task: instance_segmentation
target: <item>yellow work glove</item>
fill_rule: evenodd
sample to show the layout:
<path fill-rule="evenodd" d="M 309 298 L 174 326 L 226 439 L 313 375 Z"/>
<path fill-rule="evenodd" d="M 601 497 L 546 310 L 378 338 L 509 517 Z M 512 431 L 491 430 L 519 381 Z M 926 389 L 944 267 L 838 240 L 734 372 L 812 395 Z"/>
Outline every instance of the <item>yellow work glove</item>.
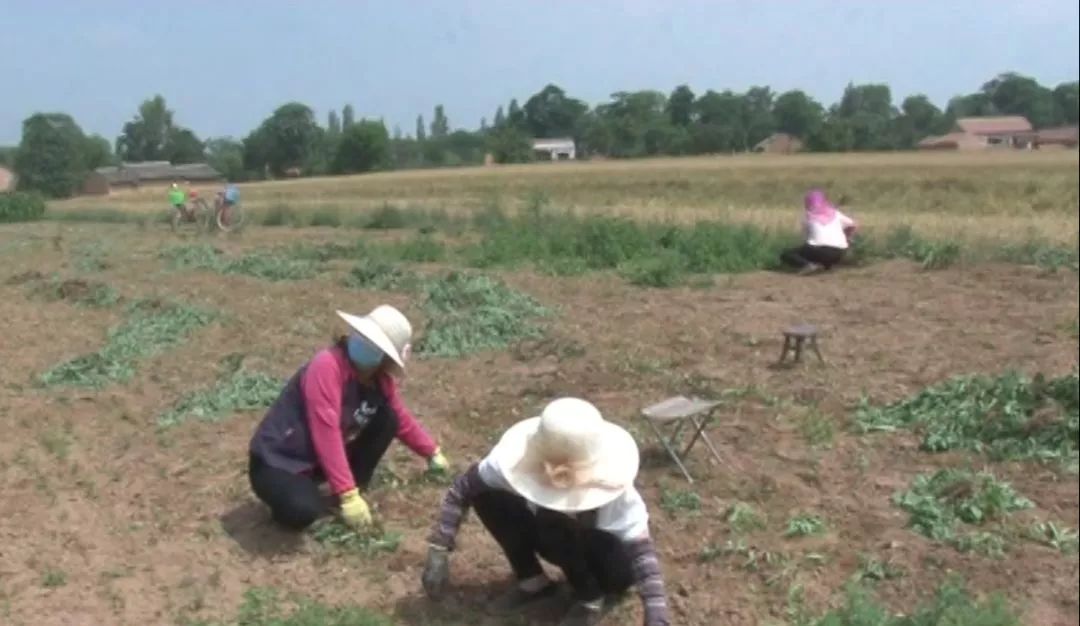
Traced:
<path fill-rule="evenodd" d="M 435 453 L 428 459 L 428 471 L 435 474 L 444 474 L 449 468 L 449 464 L 447 459 L 442 453 L 440 448 L 436 448 Z"/>
<path fill-rule="evenodd" d="M 372 516 L 368 505 L 360 495 L 356 487 L 340 494 L 340 509 L 342 518 L 345 523 L 355 529 L 372 524 Z"/>

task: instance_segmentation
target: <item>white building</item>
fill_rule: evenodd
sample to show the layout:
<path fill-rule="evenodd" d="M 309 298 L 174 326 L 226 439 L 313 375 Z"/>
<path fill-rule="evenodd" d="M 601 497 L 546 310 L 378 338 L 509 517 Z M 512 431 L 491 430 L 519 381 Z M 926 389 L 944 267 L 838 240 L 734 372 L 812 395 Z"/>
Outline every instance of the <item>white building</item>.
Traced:
<path fill-rule="evenodd" d="M 574 160 L 576 157 L 576 145 L 572 138 L 552 138 L 548 139 L 533 139 L 532 146 L 534 152 L 543 154 L 552 160 Z"/>

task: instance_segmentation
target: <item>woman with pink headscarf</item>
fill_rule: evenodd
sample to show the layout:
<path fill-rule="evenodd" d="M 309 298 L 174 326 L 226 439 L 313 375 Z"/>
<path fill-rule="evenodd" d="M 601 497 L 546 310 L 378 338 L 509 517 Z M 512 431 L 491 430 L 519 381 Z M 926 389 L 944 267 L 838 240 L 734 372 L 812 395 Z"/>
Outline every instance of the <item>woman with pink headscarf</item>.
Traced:
<path fill-rule="evenodd" d="M 780 257 L 783 262 L 805 274 L 827 269 L 840 262 L 849 247 L 849 238 L 856 228 L 856 222 L 829 203 L 824 192 L 819 189 L 813 189 L 807 193 L 804 200 L 805 212 L 803 227 L 805 242 L 801 247 L 785 251 Z"/>

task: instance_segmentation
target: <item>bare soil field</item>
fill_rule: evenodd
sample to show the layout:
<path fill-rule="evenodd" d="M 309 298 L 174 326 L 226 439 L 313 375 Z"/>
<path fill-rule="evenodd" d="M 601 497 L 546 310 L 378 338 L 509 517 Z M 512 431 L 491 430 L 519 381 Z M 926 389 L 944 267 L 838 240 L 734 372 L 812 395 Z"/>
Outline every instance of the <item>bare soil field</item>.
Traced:
<path fill-rule="evenodd" d="M 1044 519 L 1076 531 L 1080 506 L 1077 476 L 1049 463 L 989 460 L 967 452 L 927 453 L 908 432 L 859 434 L 851 418 L 864 396 L 880 403 L 896 401 L 955 375 L 1010 371 L 1061 375 L 1077 367 L 1078 282 L 1076 273 L 994 263 L 929 272 L 905 261 L 890 261 L 806 278 L 758 271 L 670 289 L 638 289 L 608 272 L 558 278 L 523 270 L 484 270 L 553 309 L 540 338 L 462 358 L 417 358 L 404 386 L 406 401 L 442 444 L 457 471 L 484 454 L 504 428 L 561 394 L 585 396 L 634 434 L 646 457 L 637 484 L 648 502 L 674 616 L 679 624 L 749 626 L 786 623 L 798 603 L 817 612 L 835 604 L 846 582 L 862 577 L 893 610 L 907 611 L 956 573 L 977 593 L 1003 592 L 1028 625 L 1079 625 L 1078 556 L 1010 534 L 1003 558 L 965 552 L 915 533 L 892 498 L 918 475 L 946 467 L 989 468 L 1035 505 L 1011 518 L 1017 526 Z M 366 605 L 405 625 L 508 623 L 483 616 L 483 604 L 508 583 L 509 567 L 473 517 L 466 521 L 452 562 L 451 596 L 437 605 L 425 600 L 418 584 L 429 530 L 446 484 L 422 478 L 423 464 L 398 443 L 391 448 L 370 498 L 387 530 L 402 535 L 396 550 L 370 553 L 344 551 L 276 530 L 248 488 L 246 447 L 261 410 L 237 411 L 162 427 L 158 418 L 185 396 L 214 382 L 228 361 L 284 379 L 337 332 L 334 308 L 363 312 L 384 301 L 400 307 L 422 331 L 427 315 L 414 293 L 356 289 L 342 283 L 349 266 L 335 261 L 310 279 L 277 281 L 170 266 L 160 254 L 173 245 L 197 243 L 159 225 L 42 223 L 0 226 L 0 422 L 6 435 L 0 438 L 0 623 L 15 625 L 181 624 L 231 620 L 246 591 L 264 586 L 329 604 Z M 136 359 L 126 379 L 92 388 L 42 384 L 40 376 L 58 364 L 102 347 L 125 314 L 125 303 L 144 300 L 181 301 L 216 315 L 175 342 Z M 638 417 L 640 408 L 674 393 L 720 394 L 726 401 L 709 433 L 725 461 L 717 465 L 698 447 L 690 455 L 694 484 L 688 485 Z M 389 235 L 314 228 L 252 228 L 237 236 L 208 239 L 226 254 Z M 796 368 L 775 369 L 783 327 L 803 320 L 820 326 L 824 366 L 811 359 Z M 824 523 L 809 537 L 787 532 L 792 519 L 805 513 Z M 633 596 L 621 605 L 610 623 L 640 624 L 639 604 Z M 545 616 L 529 614 L 510 623 L 541 624 Z"/>

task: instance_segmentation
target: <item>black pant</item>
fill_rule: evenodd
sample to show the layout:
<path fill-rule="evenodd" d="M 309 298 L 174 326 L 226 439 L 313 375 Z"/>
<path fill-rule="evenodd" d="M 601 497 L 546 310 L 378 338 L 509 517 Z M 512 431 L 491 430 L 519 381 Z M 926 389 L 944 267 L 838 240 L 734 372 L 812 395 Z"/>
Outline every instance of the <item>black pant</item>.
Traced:
<path fill-rule="evenodd" d="M 477 516 L 503 550 L 517 579 L 524 580 L 544 573 L 537 556 L 559 567 L 562 570 L 577 599 L 583 601 L 595 600 L 606 594 L 613 595 L 624 593 L 634 583 L 630 558 L 620 539 L 609 533 L 588 527 L 566 514 L 540 509 L 534 514 L 529 510 L 524 499 L 518 495 L 502 491 L 488 491 L 474 498 L 473 507 Z"/>
<path fill-rule="evenodd" d="M 800 247 L 784 251 L 781 255 L 781 260 L 786 264 L 795 268 L 802 268 L 812 264 L 816 264 L 828 269 L 837 264 L 843 257 L 846 251 L 845 249 L 826 246 L 812 246 L 807 243 Z"/>
<path fill-rule="evenodd" d="M 273 519 L 287 528 L 301 531 L 327 512 L 326 504 L 318 489 L 321 477 L 321 471 L 313 476 L 292 473 L 267 465 L 262 458 L 252 454 L 249 465 L 249 477 L 252 489 L 258 498 L 270 507 Z M 375 416 L 353 441 L 346 444 L 346 454 L 354 479 L 359 487 L 365 488 L 370 481 L 377 465 L 393 440 L 398 430 L 398 419 L 392 410 L 382 410 Z"/>

